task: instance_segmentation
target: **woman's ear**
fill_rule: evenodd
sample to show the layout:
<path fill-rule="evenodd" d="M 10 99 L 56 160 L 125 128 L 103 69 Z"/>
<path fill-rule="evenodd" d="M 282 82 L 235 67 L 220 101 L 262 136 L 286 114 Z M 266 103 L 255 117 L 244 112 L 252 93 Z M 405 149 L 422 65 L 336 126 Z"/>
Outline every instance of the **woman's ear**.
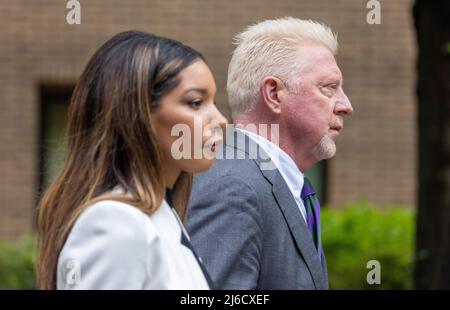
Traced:
<path fill-rule="evenodd" d="M 260 88 L 262 101 L 266 109 L 273 113 L 277 114 L 281 114 L 281 106 L 283 95 L 285 88 L 284 84 L 279 78 L 272 76 L 267 76 L 262 80 Z"/>

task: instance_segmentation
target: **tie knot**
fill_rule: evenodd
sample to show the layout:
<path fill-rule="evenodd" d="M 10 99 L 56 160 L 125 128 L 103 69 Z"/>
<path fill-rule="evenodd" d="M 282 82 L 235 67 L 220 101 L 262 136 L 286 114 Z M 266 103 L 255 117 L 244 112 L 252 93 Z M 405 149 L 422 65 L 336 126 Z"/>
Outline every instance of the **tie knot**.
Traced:
<path fill-rule="evenodd" d="M 312 185 L 309 180 L 305 177 L 304 179 L 304 183 L 301 194 L 301 198 L 303 199 L 309 196 L 316 194 L 316 193 Z"/>

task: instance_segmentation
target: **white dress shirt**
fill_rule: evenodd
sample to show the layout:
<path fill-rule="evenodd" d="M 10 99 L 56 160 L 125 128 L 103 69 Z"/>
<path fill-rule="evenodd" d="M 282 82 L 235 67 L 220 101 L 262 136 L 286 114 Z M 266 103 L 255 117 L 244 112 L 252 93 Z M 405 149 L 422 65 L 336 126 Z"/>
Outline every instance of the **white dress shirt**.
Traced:
<path fill-rule="evenodd" d="M 306 223 L 306 210 L 301 197 L 301 193 L 304 182 L 304 176 L 303 174 L 290 156 L 286 152 L 270 141 L 261 136 L 247 130 L 240 128 L 235 128 L 245 134 L 256 143 L 257 143 L 259 147 L 266 152 L 270 159 L 278 170 L 287 184 L 292 195 Z"/>
<path fill-rule="evenodd" d="M 89 206 L 77 219 L 60 253 L 57 268 L 57 289 L 169 289 L 180 290 L 209 289 L 207 281 L 192 251 L 186 246 L 181 243 L 183 227 L 175 211 L 164 201 L 159 209 L 151 215 L 147 215 L 135 207 L 124 203 L 112 200 L 104 200 Z"/>

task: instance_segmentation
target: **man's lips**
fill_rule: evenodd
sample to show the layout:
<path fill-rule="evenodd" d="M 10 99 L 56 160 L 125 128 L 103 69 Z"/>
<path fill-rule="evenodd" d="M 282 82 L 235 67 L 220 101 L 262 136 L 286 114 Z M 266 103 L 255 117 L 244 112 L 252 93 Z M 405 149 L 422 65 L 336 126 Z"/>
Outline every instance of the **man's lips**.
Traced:
<path fill-rule="evenodd" d="M 336 136 L 340 134 L 340 130 L 341 131 L 343 127 L 341 126 L 331 126 L 329 130 L 330 130 L 330 132 L 336 135 Z"/>
<path fill-rule="evenodd" d="M 341 121 L 336 120 L 336 121 L 331 123 L 329 127 L 330 127 L 331 130 L 335 130 L 339 132 L 343 129 L 343 122 Z"/>

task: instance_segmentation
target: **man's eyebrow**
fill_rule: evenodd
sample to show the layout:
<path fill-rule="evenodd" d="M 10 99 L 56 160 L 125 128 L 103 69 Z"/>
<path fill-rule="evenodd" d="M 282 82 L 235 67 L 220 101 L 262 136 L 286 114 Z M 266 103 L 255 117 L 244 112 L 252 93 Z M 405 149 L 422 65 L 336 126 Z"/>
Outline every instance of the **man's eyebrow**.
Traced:
<path fill-rule="evenodd" d="M 206 95 L 208 94 L 208 90 L 205 88 L 190 88 L 183 92 L 183 94 L 184 94 L 194 91 L 194 92 L 198 92 L 202 94 L 202 95 Z"/>
<path fill-rule="evenodd" d="M 340 84 L 341 88 L 344 84 L 343 76 L 341 75 L 337 75 L 335 76 L 334 76 L 330 79 L 334 80 L 338 80 Z"/>
<path fill-rule="evenodd" d="M 321 83 L 325 83 L 327 84 L 332 83 L 336 83 L 336 82 L 341 86 L 343 86 L 343 78 L 338 76 L 333 76 L 331 77 L 329 76 L 325 78 L 321 81 Z"/>

